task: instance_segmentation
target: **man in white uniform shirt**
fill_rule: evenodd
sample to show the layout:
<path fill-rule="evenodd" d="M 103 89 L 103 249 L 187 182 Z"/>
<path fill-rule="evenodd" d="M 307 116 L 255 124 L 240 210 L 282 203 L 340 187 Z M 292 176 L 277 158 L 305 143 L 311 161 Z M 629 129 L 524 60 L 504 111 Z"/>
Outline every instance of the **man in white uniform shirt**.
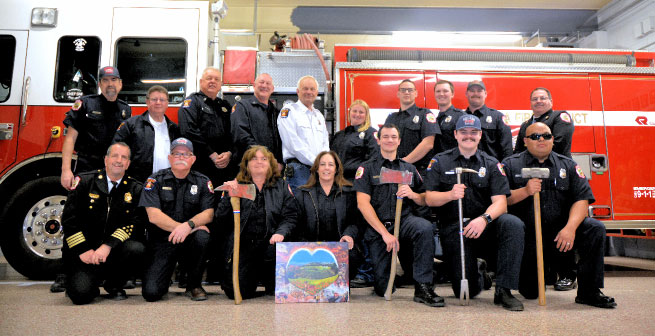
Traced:
<path fill-rule="evenodd" d="M 172 139 L 180 137 L 179 127 L 164 115 L 168 107 L 168 91 L 164 87 L 157 85 L 149 88 L 146 98 L 148 110 L 140 115 L 132 117 L 120 125 L 113 138 L 113 142 L 126 142 L 132 151 L 132 163 L 127 171 L 128 175 L 143 183 L 149 176 L 158 171 L 170 167 L 168 156 Z"/>
<path fill-rule="evenodd" d="M 286 167 L 284 172 L 286 179 L 294 193 L 298 187 L 306 183 L 310 175 L 310 168 L 318 154 L 323 151 L 329 151 L 329 138 L 324 117 L 320 111 L 312 106 L 318 95 L 318 82 L 313 76 L 304 76 L 299 80 L 297 89 L 298 101 L 284 106 L 278 117 L 278 126 L 280 137 L 282 141 L 282 152 Z"/>

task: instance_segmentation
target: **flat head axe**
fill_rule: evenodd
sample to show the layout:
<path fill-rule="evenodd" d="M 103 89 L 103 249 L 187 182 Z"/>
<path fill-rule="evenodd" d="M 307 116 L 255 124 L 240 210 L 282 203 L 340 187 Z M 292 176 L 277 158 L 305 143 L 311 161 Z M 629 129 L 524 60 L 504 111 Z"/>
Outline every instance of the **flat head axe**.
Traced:
<path fill-rule="evenodd" d="M 538 278 L 538 299 L 539 305 L 544 306 L 546 305 L 545 292 L 544 267 L 543 256 L 543 249 L 541 225 L 540 197 L 540 193 L 535 193 L 533 197 L 534 201 L 534 210 L 535 226 L 537 258 Z M 550 177 L 550 170 L 547 168 L 521 168 L 521 177 L 527 179 L 537 178 L 542 179 Z"/>
<path fill-rule="evenodd" d="M 461 271 L 462 277 L 460 283 L 460 292 L 459 299 L 461 305 L 469 305 L 469 301 L 470 297 L 469 290 L 468 279 L 466 278 L 465 263 L 465 252 L 463 234 L 463 208 L 462 199 L 458 199 L 459 227 L 460 249 L 460 253 Z M 455 167 L 454 172 L 457 176 L 457 184 L 461 184 L 461 175 L 466 172 L 467 173 L 471 173 L 478 174 L 479 172 L 469 168 Z"/>
<path fill-rule="evenodd" d="M 405 184 L 409 185 L 412 183 L 413 173 L 408 171 L 402 171 L 394 170 L 382 167 L 380 172 L 379 179 L 380 183 L 385 184 L 390 183 L 399 184 L 397 185 Z M 397 250 L 394 248 L 392 252 L 390 275 L 387 287 L 384 296 L 385 300 L 390 301 L 397 267 Z M 394 236 L 397 240 L 399 236 L 400 217 L 402 209 L 402 198 L 397 196 L 394 226 Z"/>
<path fill-rule="evenodd" d="M 240 198 L 246 198 L 254 201 L 256 196 L 255 184 L 237 184 L 237 188 L 234 188 L 230 185 L 224 184 L 217 188 L 219 190 L 228 191 L 233 209 L 234 217 L 234 236 L 233 259 L 233 270 L 232 275 L 235 304 L 240 304 L 242 300 L 239 283 L 239 262 L 240 240 Z"/>

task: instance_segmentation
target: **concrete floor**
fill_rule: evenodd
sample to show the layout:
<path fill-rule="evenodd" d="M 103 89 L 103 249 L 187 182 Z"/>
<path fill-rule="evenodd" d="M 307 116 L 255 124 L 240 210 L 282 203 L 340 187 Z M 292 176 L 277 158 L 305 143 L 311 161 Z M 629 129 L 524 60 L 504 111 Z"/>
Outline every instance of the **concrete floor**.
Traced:
<path fill-rule="evenodd" d="M 353 289 L 350 303 L 316 304 L 275 304 L 272 296 L 246 300 L 238 307 L 224 295 L 218 286 L 205 286 L 210 295 L 208 302 L 193 302 L 184 296 L 182 290 L 172 285 L 172 292 L 162 302 L 148 303 L 140 296 L 140 288 L 128 290 L 129 299 L 121 302 L 97 299 L 93 304 L 75 307 L 63 293 L 51 294 L 48 289 L 51 282 L 34 282 L 22 279 L 0 281 L 0 335 L 94 335 L 98 334 L 145 335 L 212 335 L 217 334 L 240 335 L 332 335 L 336 334 L 377 335 L 401 334 L 406 335 L 482 335 L 534 334 L 543 335 L 654 335 L 652 307 L 655 302 L 655 271 L 613 271 L 606 274 L 606 294 L 615 297 L 619 307 L 609 310 L 574 304 L 575 291 L 559 292 L 547 289 L 547 307 L 538 306 L 537 301 L 524 301 L 526 312 L 509 312 L 493 304 L 493 291 L 485 291 L 468 306 L 460 306 L 448 285 L 439 285 L 437 293 L 446 297 L 447 306 L 443 308 L 431 308 L 412 301 L 413 289 L 407 287 L 399 289 L 390 302 L 371 294 L 371 288 Z"/>

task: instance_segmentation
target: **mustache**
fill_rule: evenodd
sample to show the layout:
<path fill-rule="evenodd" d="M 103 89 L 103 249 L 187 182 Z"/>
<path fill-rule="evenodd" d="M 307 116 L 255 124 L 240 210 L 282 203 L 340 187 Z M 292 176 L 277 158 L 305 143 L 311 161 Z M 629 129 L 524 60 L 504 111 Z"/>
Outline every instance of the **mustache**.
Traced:
<path fill-rule="evenodd" d="M 186 168 L 189 164 L 185 161 L 181 160 L 177 160 L 173 163 L 174 165 L 179 164 L 183 164 Z"/>

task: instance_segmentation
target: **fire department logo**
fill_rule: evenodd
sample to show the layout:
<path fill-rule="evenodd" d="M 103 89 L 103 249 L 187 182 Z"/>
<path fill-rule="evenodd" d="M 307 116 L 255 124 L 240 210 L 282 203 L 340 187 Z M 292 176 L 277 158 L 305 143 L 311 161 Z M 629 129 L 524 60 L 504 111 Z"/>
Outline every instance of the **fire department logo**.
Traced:
<path fill-rule="evenodd" d="M 427 113 L 426 114 L 426 120 L 430 123 L 434 123 L 436 122 L 436 118 L 434 114 L 430 112 L 429 112 Z"/>
<path fill-rule="evenodd" d="M 85 50 L 85 46 L 87 43 L 87 41 L 83 38 L 78 38 L 73 41 L 73 43 L 75 46 L 75 51 L 79 52 L 83 52 Z"/>
<path fill-rule="evenodd" d="M 571 121 L 571 119 L 568 113 L 564 112 L 560 114 L 560 118 L 565 122 L 570 123 Z"/>
<path fill-rule="evenodd" d="M 191 102 L 191 99 L 185 99 L 183 103 L 183 107 L 185 107 L 185 108 L 190 106 Z"/>
<path fill-rule="evenodd" d="M 222 112 L 224 112 L 224 113 L 228 111 L 226 107 L 222 107 Z"/>
<path fill-rule="evenodd" d="M 509 119 L 507 115 L 503 115 L 502 120 L 506 125 L 509 125 Z"/>
<path fill-rule="evenodd" d="M 76 176 L 71 187 L 71 190 L 75 190 L 77 186 L 78 186 L 81 179 L 79 176 Z"/>
<path fill-rule="evenodd" d="M 198 191 L 198 186 L 196 185 L 192 185 L 190 189 L 190 193 L 193 195 L 196 195 Z"/>
<path fill-rule="evenodd" d="M 146 180 L 145 189 L 146 190 L 152 190 L 153 186 L 156 181 L 154 178 L 149 178 Z"/>
<path fill-rule="evenodd" d="M 214 188 L 211 181 L 208 181 L 207 184 L 208 190 L 209 188 L 210 193 L 214 193 Z"/>
<path fill-rule="evenodd" d="M 236 103 L 232 108 L 231 113 L 234 113 L 236 109 Z"/>
<path fill-rule="evenodd" d="M 563 167 L 562 169 L 561 167 L 560 172 L 559 174 L 560 178 L 565 179 L 567 175 L 566 171 Z"/>
<path fill-rule="evenodd" d="M 365 132 L 360 132 L 359 134 L 359 138 L 362 139 L 364 139 L 365 135 Z"/>
<path fill-rule="evenodd" d="M 80 109 L 82 105 L 82 100 L 79 100 L 79 99 L 75 101 L 72 107 L 72 110 L 76 111 Z"/>
<path fill-rule="evenodd" d="M 415 124 L 419 122 L 419 118 L 418 116 L 414 116 L 413 120 L 412 118 L 413 123 L 415 123 Z"/>
<path fill-rule="evenodd" d="M 128 192 L 124 194 L 124 201 L 127 203 L 131 203 L 132 201 L 132 196 L 130 192 Z"/>
<path fill-rule="evenodd" d="M 373 134 L 373 137 L 377 139 L 378 137 L 378 133 L 376 130 Z"/>
<path fill-rule="evenodd" d="M 448 123 L 452 120 L 452 116 L 447 116 L 444 121 L 446 123 Z"/>
<path fill-rule="evenodd" d="M 121 122 L 121 123 L 117 129 L 118 132 L 121 128 L 122 127 L 125 125 L 125 122 Z"/>
<path fill-rule="evenodd" d="M 364 171 L 364 167 L 360 166 L 356 172 L 355 177 L 355 179 L 360 179 L 363 175 Z"/>
<path fill-rule="evenodd" d="M 436 158 L 432 158 L 429 163 L 428 168 L 427 166 L 427 171 L 431 171 L 432 167 L 433 164 L 437 163 L 438 160 Z"/>
<path fill-rule="evenodd" d="M 575 167 L 577 175 L 581 178 L 585 178 L 585 176 L 582 170 L 579 165 L 575 165 L 577 166 Z"/>
<path fill-rule="evenodd" d="M 503 176 L 506 176 L 506 174 L 504 170 L 504 168 L 502 164 L 503 163 L 497 163 L 497 165 L 498 169 Z"/>
<path fill-rule="evenodd" d="M 283 118 L 287 118 L 290 110 L 288 109 L 290 108 L 283 108 L 280 112 L 280 116 Z"/>
<path fill-rule="evenodd" d="M 484 178 L 486 175 L 486 167 L 480 167 L 478 174 L 479 177 Z"/>

